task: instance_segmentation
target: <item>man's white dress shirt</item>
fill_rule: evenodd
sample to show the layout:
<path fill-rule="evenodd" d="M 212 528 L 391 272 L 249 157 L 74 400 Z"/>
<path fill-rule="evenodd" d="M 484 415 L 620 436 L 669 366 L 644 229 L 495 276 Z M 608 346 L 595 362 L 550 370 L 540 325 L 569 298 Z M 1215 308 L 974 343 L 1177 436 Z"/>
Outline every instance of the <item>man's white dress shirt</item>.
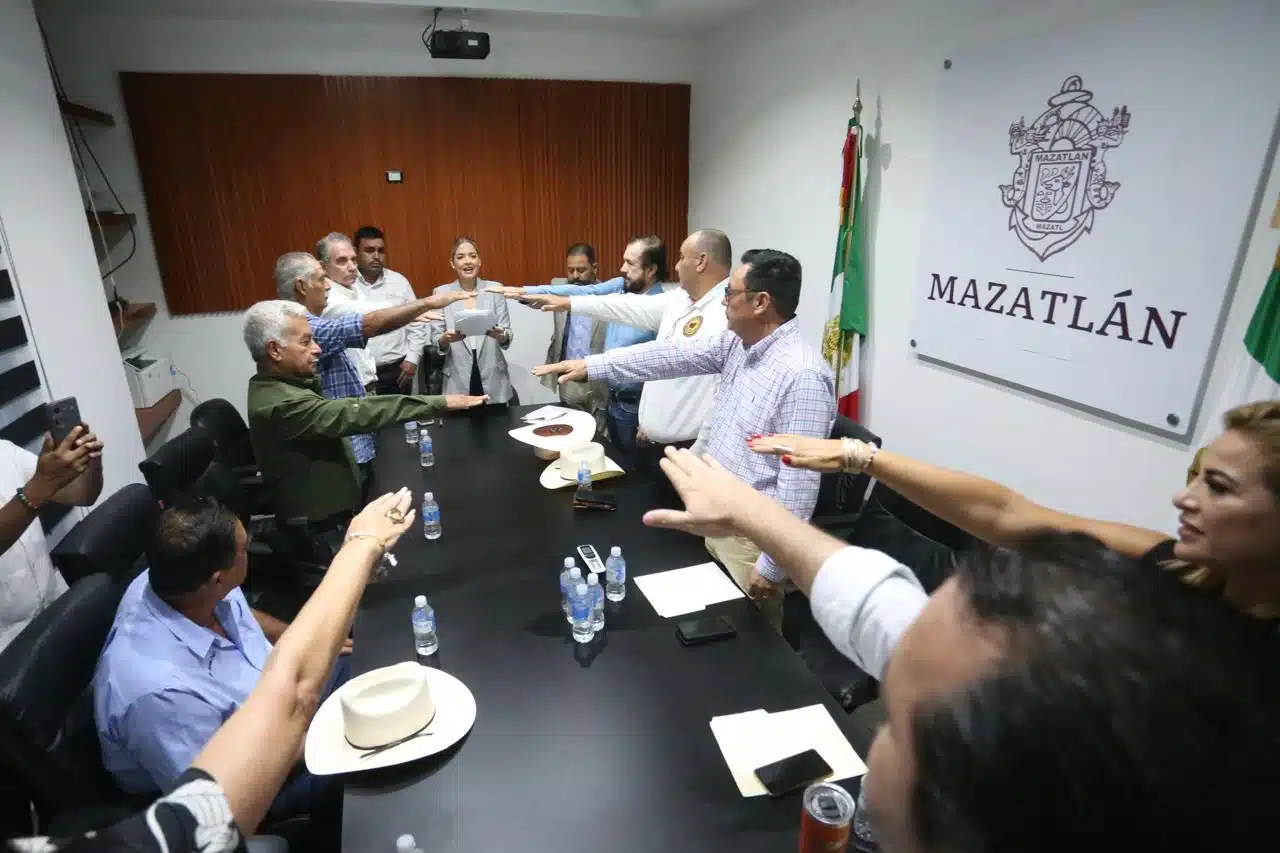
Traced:
<path fill-rule="evenodd" d="M 403 359 L 414 365 L 418 364 L 428 340 L 429 329 L 427 324 L 415 321 L 399 329 L 368 339 L 367 347 L 377 365 L 391 364 Z M 417 297 L 408 279 L 395 271 L 384 269 L 383 274 L 373 283 L 365 281 L 362 275 L 358 274 L 355 289 L 365 306 L 366 311 L 403 305 L 415 301 Z"/>
<path fill-rule="evenodd" d="M 882 680 L 888 663 L 899 640 L 927 603 L 928 597 L 916 577 L 908 568 L 882 552 L 849 545 L 830 556 L 816 575 L 809 596 L 811 609 L 815 620 L 836 648 L 874 678 Z"/>
<path fill-rule="evenodd" d="M 352 313 L 362 315 L 372 308 L 362 300 L 354 288 L 350 288 L 328 279 L 330 287 L 322 317 L 331 317 L 338 314 Z M 376 364 L 367 344 L 366 349 L 348 348 L 346 352 L 357 370 L 362 384 L 366 387 L 377 380 Z"/>
<path fill-rule="evenodd" d="M 0 556 L 0 649 L 6 647 L 34 617 L 67 589 L 66 583 L 51 563 L 48 546 L 40 520 L 32 521 L 17 541 Z M 0 440 L 0 504 L 6 502 L 35 475 L 38 459 L 34 454 L 6 440 Z"/>
<path fill-rule="evenodd" d="M 718 337 L 728 329 L 723 302 L 728 282 L 725 278 L 695 303 L 679 285 L 659 297 L 628 293 L 603 296 L 574 296 L 570 298 L 570 311 L 606 321 L 655 330 L 657 342 Z M 647 440 L 660 445 L 696 440 L 704 423 L 708 420 L 714 407 L 719 374 L 645 382 L 638 413 L 640 431 Z"/>

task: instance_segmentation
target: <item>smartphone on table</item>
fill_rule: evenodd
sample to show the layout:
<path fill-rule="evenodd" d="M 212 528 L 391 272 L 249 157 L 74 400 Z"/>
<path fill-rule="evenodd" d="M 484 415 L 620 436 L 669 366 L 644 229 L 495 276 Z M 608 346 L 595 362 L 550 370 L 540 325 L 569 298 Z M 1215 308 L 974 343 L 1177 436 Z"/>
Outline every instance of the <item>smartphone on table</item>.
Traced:
<path fill-rule="evenodd" d="M 771 797 L 780 797 L 827 777 L 832 774 L 833 770 L 816 750 L 810 749 L 756 769 L 754 773 Z"/>

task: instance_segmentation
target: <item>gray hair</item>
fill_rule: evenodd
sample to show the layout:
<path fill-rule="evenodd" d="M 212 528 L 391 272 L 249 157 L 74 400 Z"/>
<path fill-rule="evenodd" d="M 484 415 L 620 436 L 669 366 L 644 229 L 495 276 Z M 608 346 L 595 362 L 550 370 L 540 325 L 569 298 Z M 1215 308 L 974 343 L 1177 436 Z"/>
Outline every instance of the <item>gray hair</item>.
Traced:
<path fill-rule="evenodd" d="M 246 313 L 243 331 L 244 341 L 254 361 L 260 363 L 266 358 L 267 343 L 273 341 L 283 345 L 285 341 L 285 332 L 290 316 L 306 319 L 307 313 L 301 305 L 291 300 L 269 300 L 256 303 Z"/>
<path fill-rule="evenodd" d="M 323 264 L 327 264 L 330 259 L 330 248 L 332 244 L 344 242 L 355 246 L 350 237 L 340 232 L 331 232 L 316 242 L 314 254 L 317 259 Z"/>
<path fill-rule="evenodd" d="M 305 252 L 288 252 L 278 258 L 275 265 L 274 276 L 278 297 L 283 300 L 297 301 L 295 285 L 298 280 L 309 277 L 312 263 L 316 263 L 316 258 Z"/>

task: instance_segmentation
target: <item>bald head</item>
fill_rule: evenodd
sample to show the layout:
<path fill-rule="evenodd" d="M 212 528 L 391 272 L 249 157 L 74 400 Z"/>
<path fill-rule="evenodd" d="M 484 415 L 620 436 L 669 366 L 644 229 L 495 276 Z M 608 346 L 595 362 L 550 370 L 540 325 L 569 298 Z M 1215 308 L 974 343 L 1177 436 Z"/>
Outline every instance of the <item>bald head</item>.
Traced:
<path fill-rule="evenodd" d="M 733 255 L 730 240 L 724 232 L 714 229 L 702 229 L 691 234 L 689 238 L 692 242 L 695 253 L 706 256 L 709 262 L 724 270 L 726 275 L 732 264 Z M 723 279 L 723 275 L 717 280 Z"/>
<path fill-rule="evenodd" d="M 719 283 L 728 277 L 732 263 L 732 250 L 729 238 L 724 232 L 713 229 L 701 229 L 690 234 L 682 244 L 676 266 L 677 276 L 680 284 L 694 301 L 700 299 Z"/>

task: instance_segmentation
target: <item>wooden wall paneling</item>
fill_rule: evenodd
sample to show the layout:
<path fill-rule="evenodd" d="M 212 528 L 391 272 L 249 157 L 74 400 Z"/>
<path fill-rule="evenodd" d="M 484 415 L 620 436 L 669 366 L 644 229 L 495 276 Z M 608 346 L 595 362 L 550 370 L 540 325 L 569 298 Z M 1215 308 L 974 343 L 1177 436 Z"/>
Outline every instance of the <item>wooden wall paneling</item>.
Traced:
<path fill-rule="evenodd" d="M 668 241 L 673 255 L 685 233 L 687 215 L 689 87 L 672 85 L 468 78 L 170 74 L 122 73 L 121 79 L 168 307 L 174 315 L 239 309 L 273 295 L 271 264 L 285 250 L 310 250 L 317 238 L 334 229 L 349 233 L 361 224 L 375 224 L 387 230 L 391 266 L 407 275 L 421 294 L 452 279 L 447 253 L 456 236 L 468 233 L 480 243 L 485 277 L 510 283 L 540 282 L 562 273 L 564 247 L 582 239 L 598 247 L 602 277 L 615 274 L 627 235 L 652 231 Z M 386 169 L 402 169 L 403 184 L 387 184 Z"/>

